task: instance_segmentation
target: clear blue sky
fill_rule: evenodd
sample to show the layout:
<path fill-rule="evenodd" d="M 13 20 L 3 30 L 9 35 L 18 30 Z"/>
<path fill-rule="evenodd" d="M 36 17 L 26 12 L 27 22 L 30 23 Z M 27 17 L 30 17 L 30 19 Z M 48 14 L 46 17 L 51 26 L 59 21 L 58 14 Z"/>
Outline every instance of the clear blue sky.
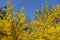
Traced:
<path fill-rule="evenodd" d="M 15 11 L 19 11 L 20 8 L 24 6 L 27 18 L 28 17 L 30 16 L 31 20 L 35 19 L 34 18 L 34 11 L 35 9 L 42 10 L 42 3 L 43 5 L 45 1 L 46 2 L 50 5 L 55 5 L 55 6 L 59 4 L 60 6 L 60 0 L 12 0 L 12 3 L 15 5 L 14 10 Z M 8 0 L 0 0 L 0 8 L 6 6 L 7 6 L 7 4 Z"/>

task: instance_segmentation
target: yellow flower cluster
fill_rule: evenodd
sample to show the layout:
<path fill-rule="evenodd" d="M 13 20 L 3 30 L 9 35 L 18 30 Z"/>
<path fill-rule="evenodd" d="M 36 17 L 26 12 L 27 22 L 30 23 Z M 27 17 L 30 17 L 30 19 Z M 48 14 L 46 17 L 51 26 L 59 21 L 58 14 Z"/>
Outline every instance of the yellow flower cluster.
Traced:
<path fill-rule="evenodd" d="M 28 19 L 27 19 L 25 15 L 24 8 L 21 9 L 20 12 L 21 13 L 15 12 L 12 14 L 13 4 L 12 6 L 9 0 L 8 4 L 8 8 L 7 11 L 4 7 L 4 9 L 2 9 L 5 13 L 6 11 L 6 16 L 3 17 L 3 15 L 1 20 L 0 18 L 0 40 L 60 40 L 60 6 L 58 5 L 55 9 L 54 6 L 51 10 L 47 8 L 49 7 L 47 5 L 46 9 L 45 10 L 44 8 L 45 12 L 43 11 L 41 15 L 37 9 L 36 12 L 36 19 L 32 21 L 28 22 L 30 21 L 27 22 Z"/>

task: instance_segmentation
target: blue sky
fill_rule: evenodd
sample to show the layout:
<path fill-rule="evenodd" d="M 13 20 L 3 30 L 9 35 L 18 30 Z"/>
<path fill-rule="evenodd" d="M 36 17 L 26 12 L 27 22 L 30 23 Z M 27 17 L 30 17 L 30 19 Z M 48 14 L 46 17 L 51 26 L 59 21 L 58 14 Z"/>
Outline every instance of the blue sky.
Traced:
<path fill-rule="evenodd" d="M 14 7 L 14 11 L 19 11 L 21 7 L 22 8 L 24 6 L 27 18 L 28 17 L 29 18 L 30 17 L 32 21 L 34 18 L 34 12 L 35 14 L 34 10 L 39 9 L 37 10 L 42 10 L 42 4 L 46 5 L 45 4 L 44 2 L 48 3 L 50 5 L 55 5 L 55 6 L 59 4 L 60 6 L 60 0 L 12 0 L 12 2 L 15 6 Z M 8 0 L 0 0 L 0 8 L 6 6 L 7 6 L 7 4 Z"/>

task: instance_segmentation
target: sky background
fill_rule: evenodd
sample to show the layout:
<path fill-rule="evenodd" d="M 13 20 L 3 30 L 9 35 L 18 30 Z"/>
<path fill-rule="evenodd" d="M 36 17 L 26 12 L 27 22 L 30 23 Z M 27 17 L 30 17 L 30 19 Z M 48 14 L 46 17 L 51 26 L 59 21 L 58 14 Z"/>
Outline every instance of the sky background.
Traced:
<path fill-rule="evenodd" d="M 45 2 L 49 4 L 50 5 L 55 5 L 53 6 L 60 5 L 60 0 L 12 0 L 12 4 L 16 5 L 14 6 L 14 10 L 12 11 L 19 11 L 21 7 L 22 9 L 23 5 L 25 9 L 24 9 L 27 17 L 31 19 L 32 20 L 34 20 L 35 16 L 34 18 L 35 15 L 33 14 L 36 12 L 33 12 L 37 9 L 41 11 L 42 9 L 42 5 L 45 5 Z M 0 8 L 5 7 L 3 6 L 7 6 L 7 4 L 8 0 L 0 0 Z"/>

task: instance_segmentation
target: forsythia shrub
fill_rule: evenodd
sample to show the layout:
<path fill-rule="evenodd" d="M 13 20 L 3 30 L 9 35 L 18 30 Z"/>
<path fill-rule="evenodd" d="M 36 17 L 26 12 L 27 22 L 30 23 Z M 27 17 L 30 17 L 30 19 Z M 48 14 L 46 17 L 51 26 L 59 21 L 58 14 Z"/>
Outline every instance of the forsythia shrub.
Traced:
<path fill-rule="evenodd" d="M 0 17 L 0 40 L 60 40 L 60 8 L 59 4 L 56 8 L 54 7 L 51 9 L 48 8 L 48 6 L 45 7 L 47 8 L 43 10 L 42 14 L 40 14 L 38 10 L 34 11 L 36 12 L 36 19 L 34 21 L 28 22 L 27 23 L 27 18 L 25 16 L 24 8 L 21 8 L 20 13 L 16 12 L 15 11 L 13 15 L 12 12 L 14 6 L 12 5 L 11 4 L 9 0 L 8 4 L 8 8 L 6 10 L 5 8 L 1 9 L 5 12 L 6 12 L 6 16 L 4 16 L 2 15 L 3 18 L 1 19 Z M 44 10 L 45 10 L 45 11 L 44 12 Z"/>

